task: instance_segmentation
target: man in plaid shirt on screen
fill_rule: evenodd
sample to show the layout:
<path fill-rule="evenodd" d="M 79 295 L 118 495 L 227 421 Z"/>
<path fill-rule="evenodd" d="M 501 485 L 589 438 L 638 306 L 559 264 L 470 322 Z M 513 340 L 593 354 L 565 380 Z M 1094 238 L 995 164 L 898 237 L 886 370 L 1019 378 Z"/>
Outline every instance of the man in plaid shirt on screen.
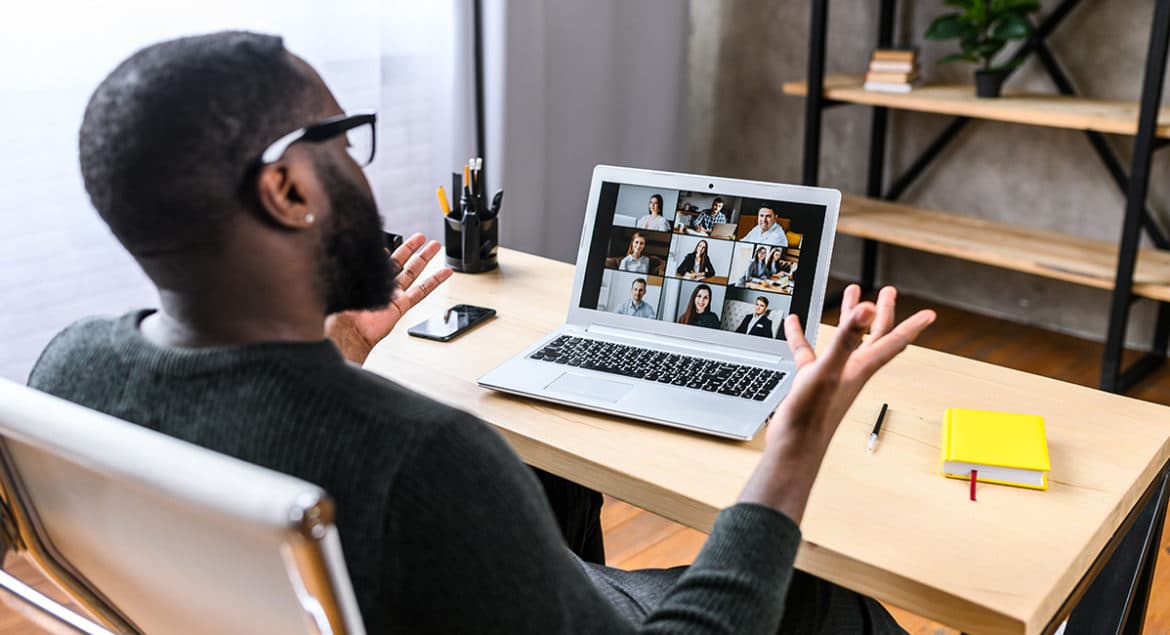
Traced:
<path fill-rule="evenodd" d="M 704 234 L 709 234 L 715 223 L 727 223 L 728 221 L 725 215 L 722 211 L 724 204 L 723 200 L 718 197 L 713 200 L 711 208 L 700 212 L 695 218 L 692 223 L 691 228 Z"/>

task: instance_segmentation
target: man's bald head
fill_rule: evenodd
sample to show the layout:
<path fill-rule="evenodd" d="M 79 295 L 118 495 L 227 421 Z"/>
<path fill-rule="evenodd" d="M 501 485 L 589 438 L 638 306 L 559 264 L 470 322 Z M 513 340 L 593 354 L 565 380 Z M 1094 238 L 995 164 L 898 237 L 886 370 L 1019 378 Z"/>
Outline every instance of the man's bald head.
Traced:
<path fill-rule="evenodd" d="M 98 86 L 87 105 L 79 136 L 81 170 L 91 202 L 122 244 L 139 259 L 193 251 L 215 253 L 232 214 L 256 205 L 249 178 L 263 149 L 278 137 L 313 121 L 331 96 L 313 70 L 287 51 L 280 37 L 235 31 L 175 39 L 143 48 L 115 68 Z"/>

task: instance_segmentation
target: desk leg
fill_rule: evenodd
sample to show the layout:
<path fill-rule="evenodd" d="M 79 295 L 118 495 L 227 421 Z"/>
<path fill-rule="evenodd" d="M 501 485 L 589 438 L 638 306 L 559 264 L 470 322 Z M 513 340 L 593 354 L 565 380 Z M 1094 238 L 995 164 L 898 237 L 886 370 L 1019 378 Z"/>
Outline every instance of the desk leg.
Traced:
<path fill-rule="evenodd" d="M 1070 614 L 1065 635 L 1100 635 L 1104 634 L 1139 635 L 1143 625 L 1155 564 L 1158 558 L 1159 543 L 1170 492 L 1170 469 L 1165 468 L 1153 484 L 1154 492 L 1108 562 Z"/>

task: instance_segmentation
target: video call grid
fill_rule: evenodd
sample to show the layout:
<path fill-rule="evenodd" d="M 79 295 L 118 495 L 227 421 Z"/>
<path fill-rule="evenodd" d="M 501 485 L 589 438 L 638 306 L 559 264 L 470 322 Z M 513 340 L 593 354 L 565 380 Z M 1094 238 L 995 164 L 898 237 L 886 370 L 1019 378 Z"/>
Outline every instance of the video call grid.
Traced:
<path fill-rule="evenodd" d="M 791 226 L 791 219 L 775 215 L 776 204 L 770 213 L 741 209 L 741 197 L 621 185 L 606 250 L 604 279 L 596 304 L 599 309 L 640 317 L 782 339 L 781 322 L 787 313 L 795 287 L 795 271 L 799 263 L 799 247 L 790 247 L 786 228 Z M 641 198 L 646 212 L 637 217 L 620 213 L 631 209 L 630 199 Z"/>

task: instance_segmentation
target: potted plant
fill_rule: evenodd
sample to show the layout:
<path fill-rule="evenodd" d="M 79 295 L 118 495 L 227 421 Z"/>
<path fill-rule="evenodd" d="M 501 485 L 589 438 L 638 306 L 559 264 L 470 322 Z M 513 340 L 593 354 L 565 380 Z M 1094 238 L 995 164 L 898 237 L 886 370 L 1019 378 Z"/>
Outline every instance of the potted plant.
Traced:
<path fill-rule="evenodd" d="M 948 55 L 939 60 L 939 64 L 960 61 L 981 63 L 981 67 L 975 71 L 976 96 L 981 97 L 998 97 L 1003 83 L 1013 64 L 992 66 L 992 60 L 1010 40 L 1024 40 L 1032 33 L 1032 26 L 1026 15 L 1039 9 L 1040 3 L 1036 0 L 944 0 L 945 5 L 960 10 L 939 17 L 932 22 L 925 35 L 926 39 L 935 40 L 958 39 L 961 52 Z"/>

